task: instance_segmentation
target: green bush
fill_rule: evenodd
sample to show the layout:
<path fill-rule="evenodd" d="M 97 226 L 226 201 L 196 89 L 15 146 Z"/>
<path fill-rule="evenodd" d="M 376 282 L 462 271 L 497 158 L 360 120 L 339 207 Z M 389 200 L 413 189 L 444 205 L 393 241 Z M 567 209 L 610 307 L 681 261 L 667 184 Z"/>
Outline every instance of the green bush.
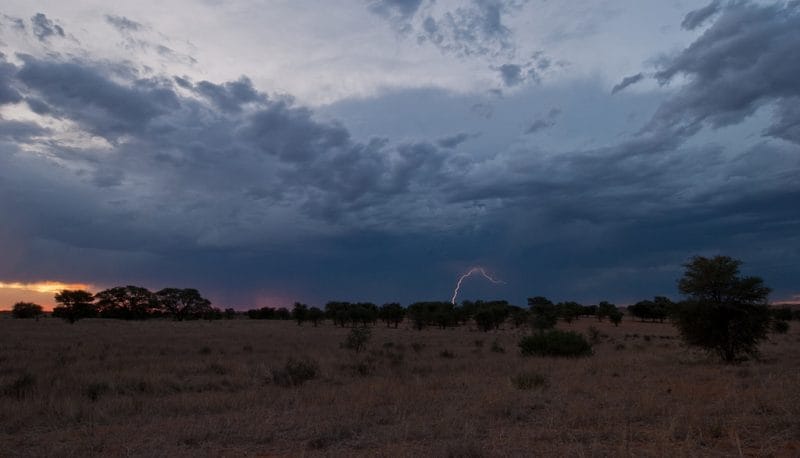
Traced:
<path fill-rule="evenodd" d="M 541 356 L 570 357 L 588 356 L 592 354 L 591 344 L 580 334 L 571 331 L 552 330 L 527 336 L 520 340 L 519 344 L 522 354 L 528 356 L 532 355 Z"/>

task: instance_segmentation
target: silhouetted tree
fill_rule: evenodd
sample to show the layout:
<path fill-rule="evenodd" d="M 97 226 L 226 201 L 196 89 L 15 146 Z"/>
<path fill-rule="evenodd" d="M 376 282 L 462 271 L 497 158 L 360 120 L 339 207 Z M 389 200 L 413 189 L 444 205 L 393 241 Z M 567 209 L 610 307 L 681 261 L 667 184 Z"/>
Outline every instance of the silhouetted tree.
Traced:
<path fill-rule="evenodd" d="M 392 323 L 396 329 L 401 322 L 402 322 L 406 314 L 406 309 L 402 307 L 399 303 L 386 303 L 381 306 L 379 310 L 379 318 L 386 323 L 387 328 Z"/>
<path fill-rule="evenodd" d="M 608 311 L 608 316 L 610 320 L 615 326 L 615 327 L 619 325 L 620 324 L 622 320 L 624 315 L 623 312 L 616 307 L 613 308 L 615 309 Z"/>
<path fill-rule="evenodd" d="M 13 305 L 12 310 L 12 317 L 21 319 L 38 318 L 43 312 L 42 306 L 34 303 L 28 302 L 18 302 Z"/>
<path fill-rule="evenodd" d="M 281 307 L 275 310 L 275 319 L 282 320 L 290 320 L 291 318 L 291 313 L 288 309 L 284 307 Z"/>
<path fill-rule="evenodd" d="M 510 317 L 511 321 L 515 328 L 518 328 L 525 325 L 529 322 L 530 316 L 529 311 L 521 307 L 512 305 L 509 308 Z"/>
<path fill-rule="evenodd" d="M 97 309 L 93 302 L 93 296 L 90 292 L 83 290 L 63 290 L 55 295 L 55 301 L 60 305 L 55 307 L 53 311 L 53 316 L 62 318 L 72 323 L 80 319 L 94 317 L 97 313 Z"/>
<path fill-rule="evenodd" d="M 191 289 L 166 288 L 157 292 L 156 295 L 158 301 L 166 312 L 172 315 L 175 320 L 181 321 L 187 319 L 197 319 L 209 316 L 212 311 L 211 302 L 200 294 L 198 290 Z"/>
<path fill-rule="evenodd" d="M 350 302 L 334 301 L 330 301 L 325 306 L 325 312 L 327 317 L 333 321 L 335 325 L 345 327 L 350 318 L 348 312 L 350 306 Z"/>
<path fill-rule="evenodd" d="M 570 323 L 578 318 L 582 312 L 583 307 L 577 302 L 568 301 L 566 302 L 561 302 L 557 304 L 558 313 L 559 317 L 565 321 L 565 322 Z"/>
<path fill-rule="evenodd" d="M 510 312 L 507 301 L 497 300 L 488 302 L 476 301 L 476 310 L 473 316 L 475 322 L 479 329 L 486 331 L 493 329 L 498 329 L 502 323 L 506 320 Z"/>
<path fill-rule="evenodd" d="M 609 317 L 612 312 L 617 309 L 615 305 L 606 301 L 601 301 L 598 305 L 596 314 L 598 321 L 602 321 L 604 317 Z"/>
<path fill-rule="evenodd" d="M 308 316 L 308 306 L 299 302 L 295 302 L 293 306 L 292 312 L 292 316 L 296 321 L 298 325 L 302 325 L 303 322 L 307 320 Z"/>
<path fill-rule="evenodd" d="M 224 318 L 229 320 L 231 319 L 235 319 L 237 315 L 237 313 L 235 309 L 231 308 L 226 308 L 223 313 L 224 313 Z"/>
<path fill-rule="evenodd" d="M 136 286 L 128 285 L 108 289 L 98 292 L 94 297 L 98 310 L 99 315 L 104 318 L 130 319 L 144 319 L 155 315 L 160 312 L 161 308 L 160 304 L 155 295 L 145 288 Z"/>
<path fill-rule="evenodd" d="M 531 313 L 531 323 L 534 328 L 540 331 L 552 328 L 556 325 L 559 315 L 559 308 L 549 300 L 540 296 L 528 298 L 528 303 Z"/>
<path fill-rule="evenodd" d="M 313 323 L 314 327 L 317 327 L 319 323 L 325 318 L 325 314 L 320 308 L 316 307 L 311 307 L 308 311 L 307 319 Z"/>
<path fill-rule="evenodd" d="M 678 307 L 675 317 L 675 324 L 687 344 L 700 347 L 718 354 L 722 360 L 729 363 L 735 361 L 743 354 L 755 356 L 758 354 L 758 344 L 766 338 L 770 323 L 770 313 L 766 301 L 770 290 L 759 277 L 740 277 L 739 272 L 741 261 L 725 256 L 717 256 L 710 258 L 696 256 L 684 265 L 686 270 L 678 283 L 679 291 L 688 299 Z"/>

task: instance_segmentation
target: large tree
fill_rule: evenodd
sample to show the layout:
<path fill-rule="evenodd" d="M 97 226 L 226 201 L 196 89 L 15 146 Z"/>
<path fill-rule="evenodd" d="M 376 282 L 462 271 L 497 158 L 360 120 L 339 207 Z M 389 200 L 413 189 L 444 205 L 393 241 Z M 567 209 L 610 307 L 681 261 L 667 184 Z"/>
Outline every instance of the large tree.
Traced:
<path fill-rule="evenodd" d="M 172 315 L 174 319 L 180 321 L 186 319 L 199 319 L 213 311 L 210 301 L 202 296 L 197 289 L 193 289 L 166 288 L 157 292 L 156 296 L 160 304 L 166 312 Z"/>
<path fill-rule="evenodd" d="M 686 296 L 686 300 L 677 309 L 674 321 L 686 344 L 700 347 L 717 354 L 726 362 L 734 362 L 743 355 L 757 356 L 758 352 L 758 344 L 766 338 L 770 322 L 770 314 L 767 304 L 767 297 L 770 291 L 759 277 L 741 277 L 739 273 L 740 261 L 727 256 L 717 256 L 710 258 L 695 256 L 685 264 L 685 273 L 678 283 L 679 291 Z"/>
<path fill-rule="evenodd" d="M 107 289 L 97 293 L 95 298 L 100 316 L 105 318 L 132 319 L 144 319 L 156 315 L 160 310 L 160 306 L 154 294 L 145 288 L 136 286 L 129 285 Z"/>
<path fill-rule="evenodd" d="M 96 306 L 93 302 L 93 296 L 90 292 L 83 290 L 63 290 L 55 295 L 55 301 L 60 305 L 53 308 L 53 316 L 63 318 L 72 323 L 80 319 L 85 318 L 94 317 L 97 312 Z"/>
<path fill-rule="evenodd" d="M 42 306 L 34 303 L 28 302 L 18 302 L 13 305 L 12 312 L 12 316 L 15 318 L 38 318 L 43 312 Z"/>

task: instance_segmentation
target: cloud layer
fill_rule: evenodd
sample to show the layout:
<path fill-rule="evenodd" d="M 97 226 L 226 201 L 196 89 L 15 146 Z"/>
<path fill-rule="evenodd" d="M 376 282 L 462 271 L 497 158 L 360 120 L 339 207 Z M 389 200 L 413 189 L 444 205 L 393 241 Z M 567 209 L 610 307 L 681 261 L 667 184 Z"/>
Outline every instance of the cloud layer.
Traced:
<path fill-rule="evenodd" d="M 535 293 L 582 300 L 631 300 L 642 294 L 672 294 L 681 263 L 691 254 L 720 251 L 740 257 L 781 294 L 795 293 L 797 267 L 790 263 L 800 252 L 798 201 L 800 164 L 800 6 L 795 2 L 762 5 L 748 2 L 714 3 L 686 15 L 680 27 L 690 30 L 706 27 L 688 47 L 671 55 L 654 55 L 650 65 L 612 88 L 588 81 L 558 89 L 538 77 L 553 64 L 544 52 L 517 60 L 515 34 L 504 19 L 526 2 L 473 1 L 448 10 L 428 1 L 367 1 L 362 7 L 406 37 L 494 70 L 504 90 L 488 80 L 485 92 L 463 93 L 426 88 L 425 84 L 315 110 L 278 91 L 258 86 L 255 74 L 215 82 L 199 75 L 176 74 L 129 59 L 105 59 L 90 52 L 58 52 L 52 42 L 76 28 L 45 13 L 33 13 L 30 27 L 5 28 L 6 33 L 33 38 L 43 51 L 4 48 L 0 58 L 0 212 L 14 217 L 0 232 L 0 280 L 28 282 L 52 278 L 101 284 L 142 282 L 148 286 L 205 286 L 228 305 L 248 305 L 273 298 L 318 301 L 335 298 L 385 301 L 445 297 L 457 271 L 480 262 L 506 280 L 506 286 L 476 285 L 471 294 L 508 296 L 515 301 Z M 102 17 L 136 56 L 172 48 L 137 36 L 149 27 L 142 22 L 111 12 Z M 474 107 L 483 106 L 492 116 L 479 116 Z M 186 65 L 206 65 L 187 56 Z"/>

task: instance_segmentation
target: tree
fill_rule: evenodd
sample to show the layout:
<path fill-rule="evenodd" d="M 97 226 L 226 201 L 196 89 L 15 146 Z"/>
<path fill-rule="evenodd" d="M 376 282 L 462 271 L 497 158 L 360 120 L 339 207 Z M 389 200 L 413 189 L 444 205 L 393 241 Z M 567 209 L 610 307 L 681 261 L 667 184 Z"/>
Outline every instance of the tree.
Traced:
<path fill-rule="evenodd" d="M 598 321 L 602 321 L 604 317 L 609 317 L 612 312 L 616 310 L 616 306 L 606 301 L 601 301 L 598 305 L 596 314 Z"/>
<path fill-rule="evenodd" d="M 406 313 L 406 309 L 402 307 L 399 303 L 388 303 L 382 305 L 379 310 L 379 318 L 386 323 L 387 328 L 392 323 L 396 329 L 401 321 L 402 322 Z"/>
<path fill-rule="evenodd" d="M 559 307 L 555 305 L 547 299 L 540 296 L 528 298 L 528 304 L 530 308 L 532 317 L 531 323 L 534 328 L 543 331 L 554 327 L 558 321 L 559 313 Z"/>
<path fill-rule="evenodd" d="M 198 290 L 194 289 L 165 288 L 157 292 L 156 295 L 158 301 L 166 312 L 172 315 L 175 320 L 180 321 L 187 319 L 199 319 L 207 316 L 214 311 L 209 300 L 201 296 Z"/>
<path fill-rule="evenodd" d="M 767 297 L 770 291 L 759 277 L 740 277 L 739 268 L 742 262 L 727 256 L 717 256 L 710 258 L 696 256 L 684 265 L 686 269 L 678 284 L 679 291 L 688 298 L 677 309 L 675 315 L 675 324 L 687 344 L 700 347 L 719 355 L 722 360 L 728 363 L 734 362 L 743 355 L 757 356 L 759 343 L 766 338 L 770 322 L 770 313 L 767 304 Z"/>
<path fill-rule="evenodd" d="M 498 329 L 510 314 L 510 310 L 508 302 L 504 300 L 495 300 L 493 301 L 479 301 L 475 302 L 476 308 L 473 318 L 478 328 L 485 332 L 494 329 Z"/>
<path fill-rule="evenodd" d="M 98 309 L 99 315 L 104 318 L 133 319 L 144 319 L 155 315 L 159 312 L 161 307 L 154 294 L 145 288 L 129 285 L 122 287 L 116 287 L 104 290 L 95 295 L 95 299 Z"/>
<path fill-rule="evenodd" d="M 617 307 L 613 307 L 615 308 L 609 312 L 608 316 L 610 320 L 614 325 L 615 327 L 619 325 L 622 320 L 624 315 L 622 311 L 620 311 Z"/>
<path fill-rule="evenodd" d="M 92 303 L 93 299 L 93 295 L 89 292 L 84 290 L 63 290 L 55 295 L 55 301 L 60 305 L 55 307 L 53 311 L 53 316 L 63 318 L 73 324 L 80 319 L 97 316 L 97 307 Z"/>
<path fill-rule="evenodd" d="M 323 320 L 325 316 L 324 312 L 320 308 L 316 307 L 312 307 L 308 310 L 307 319 L 312 322 L 314 327 L 317 327 L 319 322 Z"/>
<path fill-rule="evenodd" d="M 302 325 L 302 323 L 308 319 L 308 306 L 299 302 L 295 302 L 293 306 L 292 312 L 292 316 L 296 321 L 298 325 Z"/>
<path fill-rule="evenodd" d="M 26 302 L 18 302 L 12 306 L 12 316 L 15 318 L 25 319 L 32 318 L 38 318 L 43 312 L 42 306 L 34 303 Z"/>

